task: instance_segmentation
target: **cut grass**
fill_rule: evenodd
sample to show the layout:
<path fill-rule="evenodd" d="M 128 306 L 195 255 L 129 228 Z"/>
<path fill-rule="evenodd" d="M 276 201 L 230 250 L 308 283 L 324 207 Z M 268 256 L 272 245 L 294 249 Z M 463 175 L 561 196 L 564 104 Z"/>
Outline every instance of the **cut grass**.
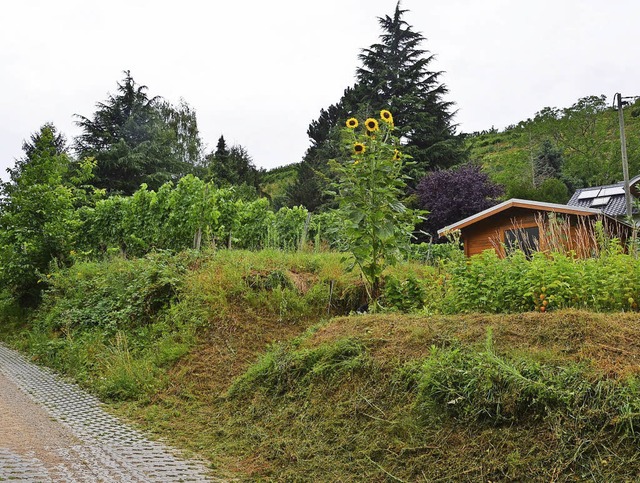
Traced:
<path fill-rule="evenodd" d="M 492 327 L 494 352 L 504 361 L 522 361 L 558 372 L 584 364 L 575 384 L 597 384 L 598 380 L 621 386 L 638 372 L 640 349 L 632 336 L 640 323 L 637 315 L 570 311 L 545 314 L 439 316 L 427 317 L 391 315 L 339 317 L 290 343 L 262 354 L 254 366 L 244 362 L 235 381 L 243 390 L 226 392 L 234 384 L 215 375 L 229 360 L 218 359 L 211 347 L 199 346 L 199 357 L 183 359 L 170 378 L 182 387 L 159 392 L 150 404 L 126 403 L 118 411 L 210 458 L 220 473 L 245 479 L 339 481 L 470 481 L 485 480 L 570 481 L 589 479 L 604 481 L 632 479 L 640 470 L 640 455 L 635 438 L 622 421 L 613 421 L 611 413 L 597 414 L 586 406 L 571 409 L 575 414 L 554 406 L 546 413 L 529 408 L 515 420 L 470 419 L 449 411 L 435 400 L 436 410 L 420 406 L 419 385 L 406 375 L 431 357 L 433 345 L 443 351 L 456 349 L 472 359 L 486 349 L 487 329 Z M 320 353 L 333 353 L 347 341 L 364 351 L 369 362 L 330 378 L 308 378 Z M 195 362 L 206 353 L 207 366 Z"/>

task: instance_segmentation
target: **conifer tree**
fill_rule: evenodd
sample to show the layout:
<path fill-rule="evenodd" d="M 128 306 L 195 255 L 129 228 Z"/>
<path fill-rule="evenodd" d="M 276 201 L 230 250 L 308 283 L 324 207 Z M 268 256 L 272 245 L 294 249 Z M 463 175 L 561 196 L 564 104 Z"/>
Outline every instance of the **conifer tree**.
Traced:
<path fill-rule="evenodd" d="M 561 172 L 564 162 L 562 152 L 547 139 L 545 139 L 542 143 L 538 152 L 533 162 L 534 174 L 534 187 L 541 185 L 547 178 L 558 178 L 561 176 Z"/>
<path fill-rule="evenodd" d="M 239 185 L 245 185 L 257 188 L 259 183 L 260 172 L 255 166 L 251 157 L 246 149 L 240 145 L 234 145 L 229 148 L 223 135 L 221 135 L 218 141 L 215 151 L 206 157 L 206 179 L 213 180 L 218 186 Z"/>
<path fill-rule="evenodd" d="M 363 50 L 360 56 L 361 65 L 356 72 L 356 83 L 353 87 L 346 89 L 340 101 L 321 111 L 319 118 L 311 123 L 307 132 L 312 142 L 300 166 L 297 179 L 288 192 L 290 204 L 304 203 L 307 208 L 322 206 L 325 202 L 322 197 L 323 181 L 321 176 L 327 173 L 327 160 L 340 157 L 339 131 L 348 117 L 355 115 L 363 118 L 376 115 L 380 110 L 387 109 L 392 112 L 400 134 L 406 145 L 403 150 L 412 157 L 415 164 L 411 167 L 409 187 L 413 188 L 428 170 L 453 166 L 466 159 L 461 137 L 455 133 L 455 126 L 452 122 L 452 103 L 442 99 L 448 89 L 438 81 L 442 73 L 428 70 L 434 56 L 420 46 L 426 39 L 413 29 L 403 18 L 407 10 L 401 9 L 398 1 L 393 15 L 379 18 L 381 29 L 380 41 Z M 309 176 L 310 170 L 316 173 L 315 179 Z"/>
<path fill-rule="evenodd" d="M 168 181 L 176 180 L 193 170 L 198 161 L 200 144 L 195 113 L 183 102 L 177 109 L 158 97 L 148 98 L 147 87 L 136 83 L 127 70 L 123 82 L 118 84 L 117 95 L 109 95 L 107 100 L 97 104 L 97 109 L 91 119 L 80 115 L 77 123 L 84 132 L 76 139 L 75 147 L 81 157 L 94 157 L 97 162 L 95 185 L 112 193 L 132 194 L 143 182 L 155 190 Z"/>
<path fill-rule="evenodd" d="M 451 111 L 453 103 L 442 99 L 449 90 L 438 81 L 442 73 L 428 70 L 435 56 L 420 47 L 426 39 L 421 33 L 413 31 L 411 26 L 403 18 L 407 10 L 402 10 L 398 1 L 393 15 L 378 18 L 382 31 L 379 42 L 362 51 L 360 58 L 362 65 L 357 71 L 357 80 L 366 94 L 369 108 L 374 112 L 388 108 L 393 114 L 395 122 L 399 126 L 401 136 L 406 139 L 405 151 L 412 156 L 416 164 L 413 175 L 416 183 L 429 169 L 450 167 L 465 159 L 461 137 L 456 134 Z"/>
<path fill-rule="evenodd" d="M 298 166 L 296 180 L 287 190 L 287 199 L 290 206 L 304 205 L 309 211 L 314 211 L 328 203 L 329 199 L 324 193 L 327 187 L 330 176 L 327 160 L 334 159 L 340 159 L 343 155 L 343 148 L 340 138 L 340 130 L 344 125 L 344 121 L 358 108 L 359 102 L 360 89 L 358 85 L 346 88 L 339 102 L 321 110 L 319 118 L 311 122 L 307 131 L 311 144 L 302 161 Z"/>

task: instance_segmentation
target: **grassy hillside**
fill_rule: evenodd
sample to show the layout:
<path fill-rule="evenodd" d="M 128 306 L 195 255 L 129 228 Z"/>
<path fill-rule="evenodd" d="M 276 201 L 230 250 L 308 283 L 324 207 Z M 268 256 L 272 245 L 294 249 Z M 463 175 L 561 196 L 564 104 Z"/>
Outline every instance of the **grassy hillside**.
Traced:
<path fill-rule="evenodd" d="M 298 163 L 292 164 L 272 169 L 263 174 L 261 178 L 260 190 L 267 195 L 277 208 L 286 204 L 285 202 L 286 191 L 289 186 L 294 183 L 297 175 L 297 171 Z"/>
<path fill-rule="evenodd" d="M 640 471 L 637 444 L 638 404 L 637 362 L 640 352 L 633 342 L 640 323 L 636 315 L 608 315 L 572 311 L 559 313 L 498 316 L 409 317 L 405 316 L 356 316 L 336 319 L 292 341 L 273 346 L 231 384 L 211 384 L 220 368 L 218 350 L 205 343 L 193 355 L 182 360 L 172 372 L 173 385 L 147 401 L 122 404 L 118 411 L 208 456 L 221 473 L 247 479 L 327 481 L 573 481 L 585 479 L 608 481 L 630 479 Z"/>
<path fill-rule="evenodd" d="M 245 481 L 631 481 L 640 472 L 640 383 L 637 382 L 640 345 L 636 343 L 640 317 L 630 310 L 627 293 L 621 301 L 600 299 L 600 307 L 622 307 L 622 311 L 607 314 L 583 310 L 550 309 L 572 303 L 565 280 L 556 286 L 544 277 L 558 277 L 559 270 L 588 270 L 596 284 L 601 274 L 629 270 L 621 254 L 602 256 L 595 264 L 566 268 L 569 260 L 508 260 L 502 266 L 487 258 L 454 263 L 458 273 L 445 263 L 435 268 L 410 262 L 389 272 L 384 303 L 416 297 L 432 308 L 407 316 L 396 311 L 378 315 L 348 315 L 363 303 L 364 291 L 358 276 L 344 271 L 339 254 L 226 251 L 174 255 L 159 253 L 135 260 L 116 259 L 78 264 L 45 277 L 50 286 L 40 310 L 29 315 L 12 313 L 7 301 L 2 301 L 3 338 L 32 354 L 33 359 L 75 377 L 79 382 L 110 402 L 112 409 L 165 438 L 210 460 L 215 473 Z M 523 272 L 519 285 L 545 283 L 543 294 L 558 290 L 548 313 L 439 315 L 437 308 L 452 306 L 458 293 L 484 284 L 503 286 L 498 277 Z M 497 297 L 533 306 L 530 293 L 508 292 L 508 286 Z M 458 306 L 500 312 L 511 305 L 494 305 L 492 299 Z M 456 289 L 451 277 L 454 272 L 460 281 Z M 467 278 L 459 271 L 469 266 Z M 439 305 L 444 292 L 448 301 Z"/>
<path fill-rule="evenodd" d="M 558 150 L 562 155 L 563 163 L 559 177 L 568 187 L 568 195 L 576 188 L 613 183 L 622 179 L 620 140 L 618 117 L 617 111 L 607 104 L 603 96 L 591 96 L 577 101 L 574 105 L 564 108 L 544 108 L 533 117 L 500 131 L 491 130 L 471 135 L 466 139 L 471 159 L 480 163 L 494 180 L 507 188 L 507 197 L 526 197 L 559 201 L 550 198 L 558 195 L 556 186 L 541 187 L 541 180 L 536 180 L 534 187 L 535 161 L 540 155 L 544 142 L 548 141 L 551 147 Z M 640 174 L 640 104 L 636 103 L 624 109 L 630 171 L 632 176 Z"/>

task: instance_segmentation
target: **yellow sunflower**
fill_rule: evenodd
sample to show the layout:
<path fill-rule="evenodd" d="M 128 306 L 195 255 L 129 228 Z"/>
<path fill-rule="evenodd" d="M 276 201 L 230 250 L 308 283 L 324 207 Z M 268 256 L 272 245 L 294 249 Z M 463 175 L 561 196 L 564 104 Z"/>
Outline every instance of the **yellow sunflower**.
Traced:
<path fill-rule="evenodd" d="M 346 121 L 346 126 L 351 129 L 354 129 L 358 127 L 358 120 L 355 118 L 351 118 Z"/>
<path fill-rule="evenodd" d="M 364 144 L 360 143 L 355 143 L 354 146 L 354 152 L 356 155 L 363 154 L 366 150 L 366 148 Z"/>
<path fill-rule="evenodd" d="M 393 125 L 393 117 L 390 111 L 386 110 L 381 110 L 380 113 L 380 118 L 385 122 L 390 125 Z"/>
<path fill-rule="evenodd" d="M 396 149 L 394 152 L 393 159 L 395 161 L 400 160 L 401 156 L 401 155 L 400 151 Z"/>
<path fill-rule="evenodd" d="M 379 130 L 379 125 L 377 120 L 372 118 L 368 118 L 365 122 L 366 129 L 370 132 L 374 132 Z"/>

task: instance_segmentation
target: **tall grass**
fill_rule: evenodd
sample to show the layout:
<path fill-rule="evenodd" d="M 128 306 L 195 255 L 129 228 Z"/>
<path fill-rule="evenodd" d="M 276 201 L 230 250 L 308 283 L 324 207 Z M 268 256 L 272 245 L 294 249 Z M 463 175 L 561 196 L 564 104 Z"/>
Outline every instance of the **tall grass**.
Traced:
<path fill-rule="evenodd" d="M 486 312 L 517 312 L 533 310 L 545 311 L 561 308 L 580 308 L 601 311 L 634 311 L 638 309 L 638 300 L 640 296 L 640 262 L 633 256 L 625 253 L 616 245 L 594 258 L 581 259 L 565 253 L 534 253 L 530 260 L 519 250 L 504 258 L 500 258 L 494 251 L 486 251 L 464 263 L 451 266 L 445 295 L 440 308 L 443 312 L 452 313 L 477 311 Z"/>
<path fill-rule="evenodd" d="M 365 293 L 356 274 L 343 272 L 340 254 L 311 254 L 266 250 L 258 252 L 221 250 L 176 254 L 161 252 L 130 260 L 118 257 L 98 262 L 80 262 L 67 269 L 57 269 L 43 277 L 49 287 L 44 296 L 42 305 L 21 324 L 28 329 L 21 332 L 15 305 L 6 297 L 0 300 L 4 316 L 4 326 L 9 333 L 8 317 L 15 319 L 14 342 L 32 354 L 35 359 L 73 377 L 106 398 L 118 400 L 136 399 L 152 393 L 167 382 L 167 370 L 192 349 L 200 336 L 212 333 L 222 352 L 231 351 L 238 333 L 246 346 L 243 333 L 258 332 L 264 324 L 266 334 L 260 334 L 255 343 L 270 337 L 268 327 L 278 324 L 300 332 L 329 314 L 340 314 L 356 309 Z"/>

